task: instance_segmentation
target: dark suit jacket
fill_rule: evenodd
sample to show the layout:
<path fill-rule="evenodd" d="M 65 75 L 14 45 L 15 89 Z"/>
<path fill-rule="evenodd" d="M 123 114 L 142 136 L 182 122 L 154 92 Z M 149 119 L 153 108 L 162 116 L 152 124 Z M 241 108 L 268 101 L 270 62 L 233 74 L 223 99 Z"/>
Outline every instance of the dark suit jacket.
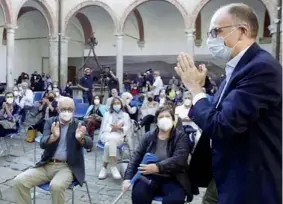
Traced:
<path fill-rule="evenodd" d="M 78 125 L 78 120 L 74 119 L 73 120 L 69 125 L 69 127 L 67 133 L 67 163 L 69 166 L 76 180 L 82 185 L 85 178 L 85 171 L 84 156 L 82 147 L 75 137 L 76 130 Z M 53 117 L 46 120 L 43 132 L 43 137 L 40 142 L 40 147 L 45 150 L 41 158 L 41 161 L 37 163 L 35 167 L 39 167 L 45 165 L 50 160 L 51 160 L 55 153 L 59 142 L 59 138 L 56 143 L 48 144 L 47 142 L 51 134 L 51 127 L 53 122 L 58 121 L 58 117 Z M 83 147 L 87 149 L 91 149 L 93 145 L 93 143 L 90 137 L 86 136 L 85 137 L 85 143 Z"/>
<path fill-rule="evenodd" d="M 282 180 L 282 105 L 282 68 L 278 62 L 267 52 L 263 50 L 255 43 L 248 49 L 235 68 L 228 83 L 219 106 L 216 108 L 215 104 L 210 104 L 208 99 L 201 99 L 190 110 L 189 116 L 203 131 L 203 135 L 212 138 L 212 160 L 213 176 L 216 183 L 219 196 L 218 204 L 277 204 L 281 203 L 282 197 L 282 188 L 281 184 Z"/>

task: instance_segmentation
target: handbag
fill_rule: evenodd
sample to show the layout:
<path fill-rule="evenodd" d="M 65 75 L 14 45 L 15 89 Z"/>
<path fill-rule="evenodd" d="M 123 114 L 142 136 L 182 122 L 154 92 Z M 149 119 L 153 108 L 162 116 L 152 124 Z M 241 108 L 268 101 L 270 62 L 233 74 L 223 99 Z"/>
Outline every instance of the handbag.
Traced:
<path fill-rule="evenodd" d="M 36 130 L 32 128 L 28 128 L 27 133 L 26 142 L 30 143 L 34 142 L 37 135 L 37 130 Z"/>

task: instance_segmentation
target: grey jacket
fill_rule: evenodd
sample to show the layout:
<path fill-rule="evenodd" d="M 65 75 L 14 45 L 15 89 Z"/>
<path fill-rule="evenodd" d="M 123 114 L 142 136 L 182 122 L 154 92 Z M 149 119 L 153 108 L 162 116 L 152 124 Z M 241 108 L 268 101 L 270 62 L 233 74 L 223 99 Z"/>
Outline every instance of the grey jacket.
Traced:
<path fill-rule="evenodd" d="M 85 142 L 84 146 L 79 143 L 75 137 L 76 130 L 79 123 L 79 121 L 75 119 L 73 119 L 73 120 L 69 125 L 66 138 L 67 138 L 67 163 L 69 166 L 74 176 L 74 177 L 79 183 L 81 185 L 83 184 L 85 177 L 85 169 L 83 149 L 82 148 L 84 147 L 86 149 L 91 149 L 93 145 L 93 143 L 90 137 L 89 136 L 85 136 Z M 40 147 L 44 150 L 43 154 L 41 158 L 41 161 L 36 164 L 35 167 L 39 167 L 44 165 L 50 161 L 54 155 L 56 151 L 59 142 L 59 138 L 56 142 L 49 144 L 47 142 L 51 134 L 51 129 L 52 123 L 56 121 L 60 121 L 58 117 L 53 117 L 46 120 L 43 132 L 43 136 L 40 142 Z"/>

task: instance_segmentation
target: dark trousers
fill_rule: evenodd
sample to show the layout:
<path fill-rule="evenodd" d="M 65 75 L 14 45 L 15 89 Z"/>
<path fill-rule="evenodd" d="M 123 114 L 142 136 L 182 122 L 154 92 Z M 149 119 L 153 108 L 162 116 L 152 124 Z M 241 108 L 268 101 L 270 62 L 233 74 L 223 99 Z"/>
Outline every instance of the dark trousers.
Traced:
<path fill-rule="evenodd" d="M 145 132 L 149 132 L 150 131 L 150 127 L 153 122 L 154 124 L 154 116 L 152 115 L 148 115 L 144 117 L 140 124 L 142 128 L 144 125 L 145 127 Z"/>
<path fill-rule="evenodd" d="M 90 91 L 86 92 L 83 92 L 83 99 L 84 103 L 87 103 L 91 104 L 92 102 L 91 103 L 92 99 L 92 92 Z"/>
<path fill-rule="evenodd" d="M 163 198 L 162 204 L 184 204 L 186 195 L 185 191 L 177 182 L 177 181 L 162 177 L 154 176 L 147 176 L 151 181 L 150 185 L 141 180 L 138 180 L 133 187 L 132 194 L 132 203 L 135 204 L 151 204 L 155 196 L 162 196 Z"/>
<path fill-rule="evenodd" d="M 40 132 L 41 133 L 43 133 L 44 123 L 45 125 L 45 119 L 43 118 L 41 118 L 36 124 L 32 126 L 32 128 Z"/>
<path fill-rule="evenodd" d="M 209 184 L 206 191 L 204 196 L 203 199 L 202 204 L 217 204 L 218 202 L 218 196 L 215 182 L 213 179 Z"/>

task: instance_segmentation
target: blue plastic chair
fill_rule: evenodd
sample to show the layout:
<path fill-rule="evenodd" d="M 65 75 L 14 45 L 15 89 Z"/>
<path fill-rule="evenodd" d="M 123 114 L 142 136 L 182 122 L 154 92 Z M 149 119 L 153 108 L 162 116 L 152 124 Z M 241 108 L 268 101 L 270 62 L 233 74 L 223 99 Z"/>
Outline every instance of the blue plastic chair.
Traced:
<path fill-rule="evenodd" d="M 74 204 L 74 187 L 78 186 L 79 185 L 78 181 L 74 180 L 76 181 L 73 181 L 71 185 L 70 185 L 68 189 L 72 191 L 72 204 Z M 46 191 L 50 192 L 50 182 L 48 182 L 48 183 L 37 186 L 38 187 L 43 190 Z M 86 181 L 82 182 L 86 185 L 86 188 L 89 200 L 89 203 L 92 204 L 91 198 L 87 182 Z M 36 186 L 34 189 L 34 197 L 33 202 L 34 200 L 33 204 L 36 204 Z"/>
<path fill-rule="evenodd" d="M 89 104 L 85 103 L 78 103 L 76 104 L 75 105 L 75 112 L 74 117 L 77 118 L 81 119 L 82 118 L 85 116 L 89 106 Z"/>
<path fill-rule="evenodd" d="M 73 181 L 71 185 L 70 185 L 68 189 L 70 189 L 72 192 L 72 204 L 74 204 L 74 189 L 73 191 L 74 187 L 75 187 L 79 185 L 78 181 L 74 180 L 76 181 Z M 35 138 L 34 155 L 34 162 L 36 162 L 36 144 L 40 142 L 43 136 L 41 135 L 40 135 Z M 38 186 L 39 188 L 46 191 L 50 191 L 50 182 L 49 182 L 45 184 L 43 184 Z M 92 204 L 92 203 L 89 191 L 88 185 L 86 181 L 84 181 L 84 183 L 86 186 L 88 196 L 89 200 L 89 203 Z M 34 201 L 33 203 L 35 204 L 36 202 L 35 196 L 36 194 L 36 188 L 34 188 Z"/>
<path fill-rule="evenodd" d="M 21 132 L 20 132 L 22 128 L 21 119 L 21 115 L 18 119 L 18 126 L 15 131 L 12 132 L 6 135 L 4 135 L 2 136 L 0 132 L 0 138 L 3 138 L 5 142 L 8 153 L 8 155 L 10 155 L 10 151 L 11 141 L 8 142 L 10 143 L 9 145 L 6 139 L 7 138 L 9 138 L 11 140 L 14 136 L 18 136 L 21 137 Z M 20 138 L 21 146 L 22 144 L 23 151 L 25 154 L 24 139 L 22 138 Z"/>
<path fill-rule="evenodd" d="M 75 104 L 83 103 L 83 99 L 79 98 L 75 98 L 73 99 Z"/>
<path fill-rule="evenodd" d="M 43 96 L 44 92 L 34 92 L 34 102 L 37 102 L 41 100 Z"/>
<path fill-rule="evenodd" d="M 104 145 L 102 141 L 100 140 L 99 139 L 96 143 L 95 148 L 95 171 L 97 167 L 97 155 L 96 148 L 104 149 Z M 119 150 L 120 154 L 122 154 L 122 151 L 124 147 L 126 147 L 130 149 L 128 144 L 124 142 L 116 148 Z"/>

